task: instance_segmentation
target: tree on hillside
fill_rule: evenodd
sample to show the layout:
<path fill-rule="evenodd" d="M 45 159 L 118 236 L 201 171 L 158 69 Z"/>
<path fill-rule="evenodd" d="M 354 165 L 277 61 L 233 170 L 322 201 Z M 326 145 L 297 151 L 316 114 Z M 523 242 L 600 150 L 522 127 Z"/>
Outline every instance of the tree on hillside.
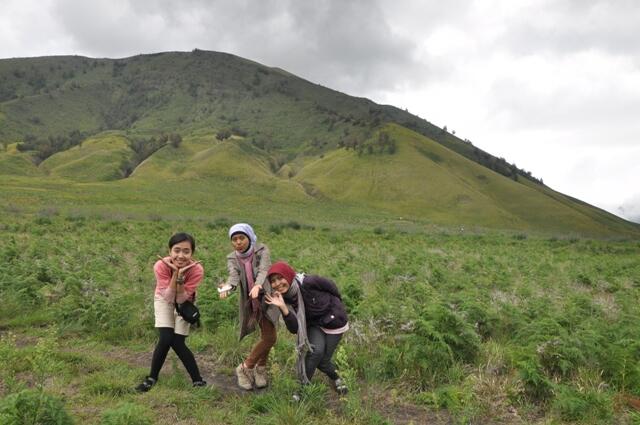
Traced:
<path fill-rule="evenodd" d="M 174 148 L 178 148 L 181 144 L 182 142 L 182 138 L 180 134 L 176 133 L 172 133 L 169 137 L 169 138 L 171 144 Z"/>
<path fill-rule="evenodd" d="M 216 134 L 216 139 L 222 141 L 231 137 L 232 134 L 230 130 L 228 129 L 220 129 Z"/>
<path fill-rule="evenodd" d="M 55 153 L 63 151 L 80 144 L 85 137 L 85 135 L 78 130 L 74 130 L 66 135 L 50 135 L 45 138 L 39 138 L 33 135 L 29 134 L 24 137 L 23 141 L 17 144 L 18 151 L 22 152 L 33 151 L 33 159 L 38 164 Z"/>
<path fill-rule="evenodd" d="M 154 153 L 161 148 L 166 145 L 169 140 L 169 136 L 165 134 L 162 134 L 158 137 L 152 136 L 148 139 L 140 138 L 132 139 L 128 141 L 128 145 L 134 151 L 134 155 L 130 160 L 122 162 L 120 169 L 125 178 L 130 176 L 137 166 Z"/>
<path fill-rule="evenodd" d="M 247 131 L 237 126 L 235 126 L 230 129 L 231 133 L 237 136 L 242 137 L 247 137 L 248 133 Z"/>

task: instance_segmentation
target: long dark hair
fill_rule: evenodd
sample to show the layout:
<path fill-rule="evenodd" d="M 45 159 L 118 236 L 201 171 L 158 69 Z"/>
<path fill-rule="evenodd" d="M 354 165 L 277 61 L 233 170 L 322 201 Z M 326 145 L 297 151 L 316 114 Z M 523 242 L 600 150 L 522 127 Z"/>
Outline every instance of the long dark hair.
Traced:
<path fill-rule="evenodd" d="M 188 241 L 190 242 L 192 252 L 195 252 L 196 247 L 196 243 L 194 237 L 187 233 L 181 232 L 173 235 L 170 239 L 168 243 L 170 249 L 175 245 L 181 242 Z"/>

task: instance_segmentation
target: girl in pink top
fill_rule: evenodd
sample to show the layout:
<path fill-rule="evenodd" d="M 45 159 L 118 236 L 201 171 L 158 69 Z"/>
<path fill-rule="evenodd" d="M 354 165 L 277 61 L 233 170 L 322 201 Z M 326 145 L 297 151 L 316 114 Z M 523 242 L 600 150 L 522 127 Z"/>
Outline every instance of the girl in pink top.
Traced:
<path fill-rule="evenodd" d="M 169 255 L 158 260 L 154 265 L 154 271 L 156 282 L 154 297 L 155 326 L 159 332 L 159 339 L 153 354 L 150 373 L 136 389 L 139 392 L 147 392 L 157 382 L 159 372 L 171 347 L 181 360 L 192 379 L 194 387 L 206 386 L 206 382 L 202 378 L 192 352 L 185 344 L 185 340 L 189 333 L 190 324 L 175 312 L 175 303 L 182 303 L 187 300 L 195 301 L 196 289 L 203 279 L 204 271 L 200 263 L 192 258 L 196 246 L 194 238 L 186 233 L 176 233 L 169 241 Z"/>

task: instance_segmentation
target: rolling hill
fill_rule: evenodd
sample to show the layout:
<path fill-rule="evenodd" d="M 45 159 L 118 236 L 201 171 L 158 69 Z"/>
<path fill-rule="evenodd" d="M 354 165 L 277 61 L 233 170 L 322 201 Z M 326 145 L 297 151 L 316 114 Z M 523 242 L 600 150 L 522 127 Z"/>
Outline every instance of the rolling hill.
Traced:
<path fill-rule="evenodd" d="M 6 211 L 35 211 L 47 207 L 80 211 L 200 217 L 233 217 L 256 220 L 297 220 L 320 223 L 439 225 L 606 237 L 640 237 L 640 226 L 552 190 L 530 174 L 403 110 L 357 98 L 306 81 L 289 73 L 228 54 L 196 50 L 189 53 L 171 52 L 113 60 L 78 57 L 49 57 L 0 60 L 0 191 Z"/>

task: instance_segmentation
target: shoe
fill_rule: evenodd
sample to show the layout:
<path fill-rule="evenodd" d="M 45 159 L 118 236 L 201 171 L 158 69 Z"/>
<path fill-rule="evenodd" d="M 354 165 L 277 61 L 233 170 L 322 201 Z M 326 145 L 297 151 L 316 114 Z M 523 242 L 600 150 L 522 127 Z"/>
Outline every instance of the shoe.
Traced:
<path fill-rule="evenodd" d="M 207 386 L 207 382 L 203 380 L 199 380 L 197 381 L 193 381 L 192 387 L 205 387 Z"/>
<path fill-rule="evenodd" d="M 237 377 L 238 386 L 243 389 L 248 390 L 253 390 L 253 382 L 254 380 L 252 370 L 245 367 L 243 362 L 234 369 Z"/>
<path fill-rule="evenodd" d="M 156 382 L 156 380 L 155 379 L 150 377 L 146 377 L 143 382 L 136 387 L 135 390 L 140 393 L 144 392 L 148 392 Z"/>
<path fill-rule="evenodd" d="M 334 382 L 336 392 L 341 395 L 345 395 L 348 393 L 348 389 L 346 385 L 342 379 L 338 377 Z"/>
<path fill-rule="evenodd" d="M 296 403 L 300 402 L 302 398 L 300 393 L 296 392 L 294 392 L 292 396 L 292 401 Z"/>
<path fill-rule="evenodd" d="M 266 366 L 256 366 L 254 369 L 253 375 L 256 388 L 258 388 L 258 389 L 267 387 L 268 384 L 267 379 L 267 375 Z"/>

